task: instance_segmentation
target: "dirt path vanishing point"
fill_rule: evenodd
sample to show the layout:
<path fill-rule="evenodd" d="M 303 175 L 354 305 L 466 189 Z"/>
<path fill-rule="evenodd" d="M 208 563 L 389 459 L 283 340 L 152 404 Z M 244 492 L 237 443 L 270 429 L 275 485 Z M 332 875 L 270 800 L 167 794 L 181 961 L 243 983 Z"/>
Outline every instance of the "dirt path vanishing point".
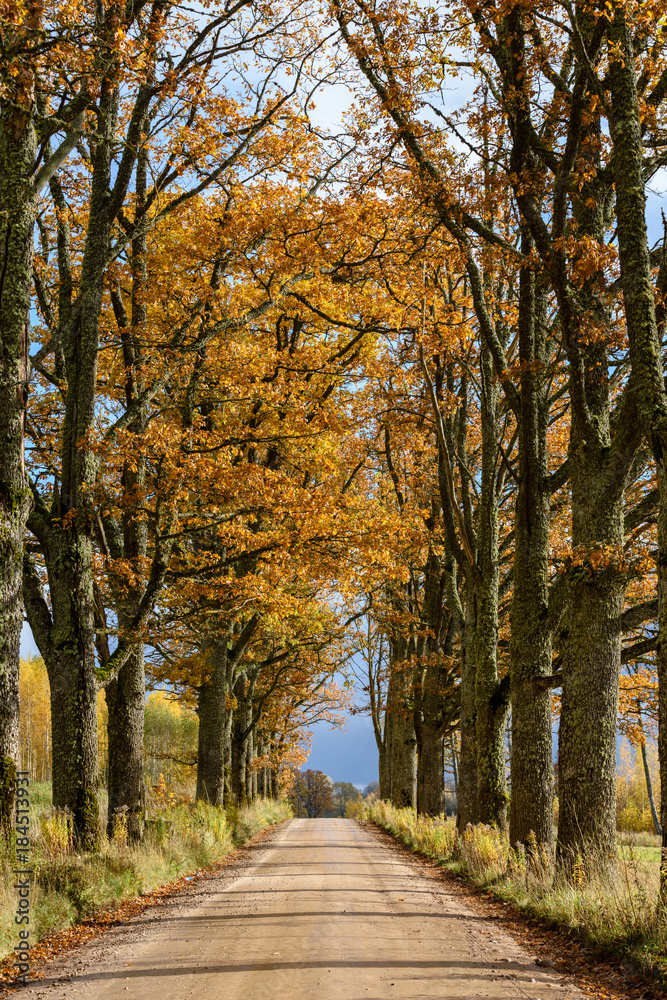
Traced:
<path fill-rule="evenodd" d="M 412 998 L 492 998 L 496 1000 L 580 1000 L 584 996 L 551 969 L 538 968 L 517 943 L 495 925 L 469 910 L 438 881 L 423 872 L 400 852 L 351 820 L 291 820 L 264 843 L 251 864 L 231 878 L 214 880 L 195 901 L 154 909 L 58 961 L 49 979 L 34 982 L 13 996 L 71 1000 L 182 1000 L 194 996 L 209 1000 L 378 1000 Z"/>

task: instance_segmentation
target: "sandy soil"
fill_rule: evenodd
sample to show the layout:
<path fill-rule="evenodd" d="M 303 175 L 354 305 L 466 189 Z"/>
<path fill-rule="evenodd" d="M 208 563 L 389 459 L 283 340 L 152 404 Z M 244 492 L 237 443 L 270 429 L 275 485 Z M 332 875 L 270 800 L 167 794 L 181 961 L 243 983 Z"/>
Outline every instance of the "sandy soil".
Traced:
<path fill-rule="evenodd" d="M 63 958 L 50 971 L 50 977 L 23 988 L 14 996 L 72 1000 L 175 1000 L 196 996 L 209 1000 L 294 1000 L 315 997 L 325 1000 L 371 1000 L 414 998 L 531 998 L 535 1000 L 581 1000 L 582 994 L 552 969 L 541 968 L 494 923 L 470 911 L 441 884 L 400 852 L 351 820 L 290 820 L 227 876 L 213 878 L 186 897 L 179 895 Z"/>

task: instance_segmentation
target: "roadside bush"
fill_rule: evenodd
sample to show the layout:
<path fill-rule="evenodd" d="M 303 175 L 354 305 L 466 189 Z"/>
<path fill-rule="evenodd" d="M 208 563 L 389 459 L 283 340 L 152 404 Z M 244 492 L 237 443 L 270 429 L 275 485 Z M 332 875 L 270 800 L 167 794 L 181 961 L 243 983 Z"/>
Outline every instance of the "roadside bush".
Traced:
<path fill-rule="evenodd" d="M 50 789 L 31 786 L 31 861 L 34 872 L 31 888 L 31 942 L 85 919 L 97 912 L 111 909 L 122 900 L 140 895 L 189 873 L 219 862 L 237 845 L 246 842 L 261 829 L 292 816 L 285 801 L 261 800 L 240 809 L 221 810 L 205 803 L 186 802 L 162 788 L 162 794 L 151 796 L 144 840 L 136 845 L 128 842 L 121 817 L 113 839 L 104 838 L 99 854 L 72 854 L 71 820 L 66 811 L 50 809 Z M 15 862 L 15 845 L 0 843 L 0 955 L 9 952 L 16 942 L 16 929 L 13 920 L 16 904 L 13 869 Z"/>
<path fill-rule="evenodd" d="M 603 952 L 630 954 L 639 967 L 648 967 L 667 977 L 667 921 L 656 905 L 659 879 L 660 851 L 658 838 L 647 833 L 620 834 L 617 857 L 591 849 L 586 855 L 573 858 L 568 876 L 555 865 L 552 857 L 537 845 L 533 836 L 527 844 L 511 849 L 507 838 L 494 828 L 480 824 L 469 826 L 460 838 L 452 819 L 417 816 L 414 809 L 396 809 L 386 802 L 364 800 L 361 818 L 371 820 L 414 850 L 437 860 L 450 871 L 467 875 L 474 883 L 529 914 L 579 935 Z"/>

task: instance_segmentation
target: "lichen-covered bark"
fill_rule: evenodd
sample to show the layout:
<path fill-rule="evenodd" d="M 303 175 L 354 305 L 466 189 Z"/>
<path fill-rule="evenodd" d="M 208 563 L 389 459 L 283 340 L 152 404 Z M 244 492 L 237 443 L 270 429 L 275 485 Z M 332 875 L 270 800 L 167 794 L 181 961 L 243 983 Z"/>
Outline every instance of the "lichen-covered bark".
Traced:
<path fill-rule="evenodd" d="M 548 589 L 550 492 L 547 482 L 547 452 L 548 402 L 547 383 L 542 366 L 546 360 L 544 296 L 531 269 L 524 268 L 520 274 L 519 339 L 521 406 L 519 425 L 519 481 L 515 512 L 514 584 L 511 612 L 510 666 L 512 723 L 511 764 L 510 842 L 526 844 L 532 831 L 537 842 L 551 852 L 553 848 L 553 779 L 551 690 L 540 681 L 552 672 L 552 641 L 548 621 Z M 530 242 L 524 234 L 523 251 L 530 251 Z"/>
<path fill-rule="evenodd" d="M 417 742 L 417 810 L 419 814 L 438 816 L 445 810 L 444 755 L 445 741 L 456 726 L 460 713 L 459 691 L 455 686 L 453 657 L 454 643 L 459 628 L 460 608 L 456 585 L 456 566 L 451 556 L 443 560 L 430 550 L 424 573 L 424 592 L 422 606 L 423 621 L 420 625 L 420 638 L 417 649 L 414 691 L 415 709 L 414 713 Z"/>
<path fill-rule="evenodd" d="M 398 808 L 415 807 L 416 803 L 416 770 L 417 766 L 416 753 L 416 739 L 412 714 L 408 709 L 404 714 L 395 716 L 393 724 L 392 755 L 392 768 L 391 803 Z"/>
<path fill-rule="evenodd" d="M 97 703 L 98 688 L 96 667 L 95 628 L 90 540 L 56 521 L 50 525 L 37 514 L 31 515 L 30 523 L 41 535 L 41 547 L 46 559 L 51 603 L 50 614 L 30 559 L 24 561 L 24 597 L 28 619 L 48 673 L 50 689 L 52 740 L 53 806 L 70 808 L 73 814 L 75 837 L 82 848 L 93 851 L 99 845 Z"/>
<path fill-rule="evenodd" d="M 135 842 L 142 838 L 145 800 L 143 745 L 145 691 L 144 644 L 137 644 L 116 679 L 107 686 L 109 766 L 108 789 L 108 831 L 113 832 L 114 814 L 121 809 L 126 813 L 128 837 Z M 142 366 L 147 310 L 147 234 L 141 230 L 132 243 L 131 261 L 132 281 L 131 316 L 128 324 L 122 307 L 117 316 L 125 367 L 125 397 L 128 408 L 132 407 L 145 388 Z M 115 553 L 137 566 L 145 559 L 148 547 L 147 523 L 141 512 L 146 475 L 145 461 L 140 449 L 135 461 L 125 463 L 122 475 L 123 502 L 122 527 L 122 550 Z M 113 579 L 112 583 L 120 632 L 130 628 L 141 602 L 141 589 Z M 138 154 L 135 190 L 135 222 L 139 225 L 145 208 L 147 181 L 147 152 L 144 147 Z M 140 409 L 127 430 L 140 437 L 146 430 L 146 413 Z"/>
<path fill-rule="evenodd" d="M 238 805 L 246 804 L 247 798 L 247 775 L 248 755 L 247 748 L 248 704 L 247 693 L 248 679 L 243 671 L 237 678 L 234 687 L 234 695 L 236 703 L 232 725 L 231 748 L 231 761 L 232 765 L 231 782 L 232 800 Z"/>
<path fill-rule="evenodd" d="M 136 841 L 142 838 L 145 807 L 144 765 L 143 746 L 145 687 L 144 655 L 143 646 L 136 646 L 117 678 L 107 686 L 109 769 L 108 792 L 108 815 L 107 824 L 109 837 L 113 834 L 115 818 L 121 812 L 125 815 L 128 835 L 131 840 Z"/>
<path fill-rule="evenodd" d="M 417 807 L 418 813 L 429 816 L 438 816 L 445 812 L 444 761 L 444 727 L 424 720 L 422 727 L 417 769 Z"/>
<path fill-rule="evenodd" d="M 624 5 L 615 4 L 610 39 L 619 56 L 610 63 L 609 82 L 611 98 L 610 133 L 613 146 L 613 164 L 616 193 L 618 243 L 623 295 L 632 369 L 631 377 L 639 420 L 650 443 L 656 464 L 659 489 L 658 539 L 658 606 L 659 632 L 657 658 L 659 689 L 659 730 L 658 741 L 661 787 L 662 860 L 661 869 L 661 902 L 667 906 L 667 400 L 664 389 L 664 375 L 661 355 L 666 313 L 662 302 L 657 313 L 646 226 L 646 176 L 643 163 L 642 116 L 638 95 L 631 25 L 627 23 Z M 663 262 L 659 282 L 664 288 L 665 266 Z"/>
<path fill-rule="evenodd" d="M 209 652 L 210 678 L 202 683 L 198 690 L 198 705 L 197 710 L 199 718 L 196 799 L 202 800 L 221 807 L 225 801 L 225 770 L 230 740 L 232 713 L 227 707 L 227 699 L 229 692 L 229 678 L 227 637 L 212 644 Z"/>
<path fill-rule="evenodd" d="M 393 718 L 387 710 L 385 712 L 384 735 L 382 744 L 379 748 L 379 798 L 386 801 L 390 799 L 391 791 L 391 768 L 392 756 L 391 749 L 393 738 Z"/>
<path fill-rule="evenodd" d="M 476 623 L 476 606 L 474 588 L 468 575 L 466 588 L 465 617 L 461 648 L 461 700 L 460 747 L 458 773 L 457 814 L 457 827 L 460 833 L 470 824 L 479 823 L 477 748 L 476 663 L 473 646 Z"/>
<path fill-rule="evenodd" d="M 32 278 L 33 236 L 36 202 L 32 176 L 36 150 L 35 132 L 33 122 L 34 78 L 25 65 L 18 77 L 2 75 L 3 98 L 0 104 L 0 593 L 0 759 L 9 758 L 18 765 L 19 735 L 19 655 L 23 613 L 21 592 L 23 547 L 26 522 L 30 506 L 30 493 L 24 467 L 24 429 L 28 384 L 29 315 Z M 6 782 L 0 789 L 0 813 L 11 813 L 14 791 L 13 782 Z"/>
<path fill-rule="evenodd" d="M 391 673 L 387 703 L 392 718 L 391 725 L 391 760 L 390 769 L 391 773 L 390 800 L 397 808 L 414 807 L 416 802 L 416 738 L 414 724 L 413 707 L 408 683 L 406 666 L 407 660 L 407 645 L 402 636 L 395 636 L 392 642 L 392 654 Z"/>
<path fill-rule="evenodd" d="M 478 569 L 474 587 L 476 614 L 473 651 L 476 663 L 475 676 L 478 820 L 502 829 L 506 826 L 508 800 L 505 775 L 504 746 L 505 724 L 508 706 L 506 689 L 499 682 L 497 663 L 499 566 L 498 537 L 498 499 L 496 487 L 496 461 L 497 457 L 499 388 L 493 377 L 492 361 L 488 349 L 481 347 L 481 397 L 480 406 L 482 439 L 481 484 L 477 521 Z"/>

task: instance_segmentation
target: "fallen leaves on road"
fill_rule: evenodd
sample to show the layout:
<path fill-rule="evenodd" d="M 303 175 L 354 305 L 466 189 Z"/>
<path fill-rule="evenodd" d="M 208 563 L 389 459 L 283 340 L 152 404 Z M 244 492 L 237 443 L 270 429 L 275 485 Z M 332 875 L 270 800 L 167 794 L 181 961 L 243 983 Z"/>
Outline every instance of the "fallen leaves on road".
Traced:
<path fill-rule="evenodd" d="M 121 902 L 111 910 L 100 912 L 76 925 L 48 936 L 30 947 L 30 965 L 29 982 L 44 978 L 48 964 L 60 955 L 80 947 L 114 927 L 127 922 L 150 908 L 164 905 L 167 899 L 195 885 L 202 880 L 220 874 L 246 854 L 248 850 L 277 829 L 275 825 L 262 829 L 246 844 L 230 853 L 222 860 L 214 865 L 188 873 L 171 882 Z M 7 996 L 24 985 L 16 982 L 16 967 L 13 957 L 9 956 L 0 962 L 0 997 Z"/>

